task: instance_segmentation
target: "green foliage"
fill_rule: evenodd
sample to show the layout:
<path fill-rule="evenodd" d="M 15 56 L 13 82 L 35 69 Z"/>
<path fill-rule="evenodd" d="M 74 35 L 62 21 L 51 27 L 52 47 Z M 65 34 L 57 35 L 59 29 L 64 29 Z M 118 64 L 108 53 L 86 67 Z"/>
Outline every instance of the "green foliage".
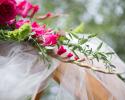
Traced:
<path fill-rule="evenodd" d="M 87 35 L 86 38 L 82 35 L 82 37 L 78 35 L 70 33 L 69 33 L 66 39 L 66 36 L 65 38 L 61 37 L 61 39 L 59 41 L 58 45 L 61 45 L 59 44 L 63 45 L 68 46 L 69 49 L 78 57 L 79 57 L 77 54 L 78 51 L 86 56 L 89 60 L 93 61 L 95 59 L 99 62 L 101 61 L 105 64 L 106 68 L 110 71 L 112 71 L 113 68 L 115 68 L 115 66 L 111 64 L 110 59 L 110 57 L 115 53 L 111 52 L 104 52 L 100 51 L 103 45 L 103 42 L 99 44 L 99 45 L 96 50 L 94 50 L 87 45 L 86 42 L 87 42 L 92 38 L 97 36 L 94 34 Z M 73 40 L 72 39 L 78 40 L 78 43 L 74 43 L 70 42 Z"/>
<path fill-rule="evenodd" d="M 31 27 L 30 24 L 26 24 L 22 25 L 19 29 L 12 30 L 14 31 L 0 30 L 0 40 L 6 41 L 4 40 L 9 41 L 24 41 L 27 37 L 28 39 L 28 35 L 29 36 L 31 31 Z"/>
<path fill-rule="evenodd" d="M 44 62 L 45 64 L 47 61 L 48 65 L 48 68 L 50 68 L 50 66 L 51 60 L 49 55 L 48 54 L 49 51 L 53 51 L 51 50 L 46 48 L 40 44 L 39 44 L 35 38 L 30 37 L 29 42 L 32 43 L 33 46 L 36 47 L 37 47 L 38 53 Z"/>
<path fill-rule="evenodd" d="M 101 43 L 100 44 L 97 48 L 97 50 L 98 52 L 101 48 L 103 44 L 103 42 Z"/>
<path fill-rule="evenodd" d="M 75 34 L 78 33 L 83 33 L 84 31 L 84 23 L 82 23 L 71 32 Z"/>

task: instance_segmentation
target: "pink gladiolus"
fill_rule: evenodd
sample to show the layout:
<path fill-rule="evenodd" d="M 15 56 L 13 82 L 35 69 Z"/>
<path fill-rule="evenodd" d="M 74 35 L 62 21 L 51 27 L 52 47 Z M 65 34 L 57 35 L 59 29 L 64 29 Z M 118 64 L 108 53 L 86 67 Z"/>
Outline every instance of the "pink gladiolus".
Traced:
<path fill-rule="evenodd" d="M 42 36 L 43 38 L 43 45 L 46 46 L 52 46 L 56 45 L 58 40 L 59 36 L 58 34 L 46 34 Z"/>
<path fill-rule="evenodd" d="M 67 57 L 69 58 L 73 56 L 73 54 L 72 53 L 68 53 Z"/>
<path fill-rule="evenodd" d="M 51 18 L 55 18 L 61 16 L 61 14 L 55 14 L 51 12 L 48 12 L 47 14 L 40 16 L 37 17 L 37 19 L 44 20 Z"/>
<path fill-rule="evenodd" d="M 57 52 L 58 55 L 61 55 L 67 51 L 64 47 L 63 45 L 61 46 L 60 46 Z"/>
<path fill-rule="evenodd" d="M 48 12 L 48 13 L 42 16 L 38 17 L 38 19 L 44 20 L 53 16 L 54 15 L 50 12 Z"/>
<path fill-rule="evenodd" d="M 31 3 L 26 0 L 25 0 L 21 2 L 17 5 L 17 13 L 23 17 L 24 18 L 28 16 L 32 18 L 37 11 L 38 11 L 39 7 L 39 6 L 31 4 Z M 30 15 L 29 12 L 32 12 Z"/>
<path fill-rule="evenodd" d="M 80 59 L 76 56 L 73 58 L 76 60 Z"/>
<path fill-rule="evenodd" d="M 33 10 L 30 16 L 32 18 L 35 14 L 37 11 L 38 13 L 39 7 L 38 5 L 34 5 L 33 8 Z"/>
<path fill-rule="evenodd" d="M 17 21 L 15 26 L 17 27 L 15 28 L 18 28 L 22 26 L 23 24 L 31 22 L 28 20 L 20 20 L 18 21 Z"/>
<path fill-rule="evenodd" d="M 16 19 L 13 19 L 7 22 L 7 24 L 11 26 L 11 25 L 15 25 L 16 21 Z"/>
<path fill-rule="evenodd" d="M 22 14 L 23 18 L 26 18 L 28 16 L 28 12 L 29 12 L 31 8 L 32 10 L 32 5 L 28 2 L 26 2 L 24 10 L 23 9 Z"/>
<path fill-rule="evenodd" d="M 19 2 L 18 2 L 17 6 L 19 10 L 20 9 L 21 11 L 22 7 L 23 6 L 26 4 L 26 0 L 24 0 Z"/>
<path fill-rule="evenodd" d="M 33 22 L 32 25 L 32 32 L 34 32 L 34 35 L 33 33 L 32 37 L 37 39 L 42 45 L 47 46 L 54 46 L 56 43 L 57 45 L 57 43 L 59 36 L 58 34 L 54 34 L 52 30 L 51 29 L 47 29 L 46 26 L 47 25 L 44 25 L 40 26 L 37 22 Z"/>
<path fill-rule="evenodd" d="M 37 22 L 33 22 L 32 25 L 32 27 L 39 27 L 40 26 Z"/>
<path fill-rule="evenodd" d="M 32 25 L 32 32 L 34 32 L 33 38 L 34 37 L 38 37 L 46 33 L 46 26 L 45 25 L 41 26 L 36 22 L 33 22 Z"/>
<path fill-rule="evenodd" d="M 41 26 L 36 22 L 33 22 L 32 25 L 32 32 L 34 32 L 33 38 L 34 37 L 39 37 L 45 34 L 52 34 L 53 33 L 51 29 L 47 29 L 45 24 Z"/>
<path fill-rule="evenodd" d="M 0 3 L 0 23 L 3 24 L 4 24 L 9 21 L 15 18 L 16 14 L 17 14 L 16 11 L 16 4 L 15 0 L 1 0 Z"/>

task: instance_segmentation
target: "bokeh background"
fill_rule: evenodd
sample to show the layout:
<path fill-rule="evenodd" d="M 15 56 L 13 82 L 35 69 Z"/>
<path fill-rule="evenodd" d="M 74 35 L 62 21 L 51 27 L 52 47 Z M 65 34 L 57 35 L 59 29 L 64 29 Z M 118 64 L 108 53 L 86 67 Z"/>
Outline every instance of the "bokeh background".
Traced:
<path fill-rule="evenodd" d="M 40 5 L 41 9 L 39 14 L 42 15 L 46 14 L 47 12 L 51 12 L 55 14 L 59 14 L 62 15 L 58 18 L 51 19 L 41 22 L 46 23 L 52 27 L 55 27 L 64 30 L 68 31 L 75 28 L 77 26 L 81 23 L 84 23 L 84 33 L 96 33 L 100 34 L 97 36 L 100 38 L 113 48 L 120 57 L 121 59 L 125 61 L 125 0 L 83 0 L 33 0 L 33 2 Z"/>

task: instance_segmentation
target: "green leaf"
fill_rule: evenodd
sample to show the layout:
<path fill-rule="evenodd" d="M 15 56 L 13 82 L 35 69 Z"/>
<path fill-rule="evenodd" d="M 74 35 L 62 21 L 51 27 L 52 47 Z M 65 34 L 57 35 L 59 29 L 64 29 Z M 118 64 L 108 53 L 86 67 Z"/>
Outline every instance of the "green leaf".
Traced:
<path fill-rule="evenodd" d="M 50 69 L 51 65 L 52 64 L 48 64 L 48 69 Z"/>
<path fill-rule="evenodd" d="M 97 36 L 99 34 L 95 33 L 90 35 L 89 34 L 88 38 L 92 38 Z"/>
<path fill-rule="evenodd" d="M 103 42 L 101 43 L 100 44 L 97 48 L 96 50 L 99 51 L 101 48 L 103 44 Z"/>
<path fill-rule="evenodd" d="M 108 52 L 105 54 L 110 55 L 116 54 L 113 52 Z"/>
<path fill-rule="evenodd" d="M 84 31 L 84 23 L 81 23 L 79 26 L 72 30 L 73 35 L 74 34 L 79 33 L 83 33 Z"/>
<path fill-rule="evenodd" d="M 80 39 L 79 42 L 81 45 L 87 42 L 89 40 L 87 39 Z"/>
<path fill-rule="evenodd" d="M 72 34 L 73 37 L 77 39 L 79 39 L 78 35 L 74 34 Z"/>
<path fill-rule="evenodd" d="M 59 41 L 69 40 L 67 39 L 69 38 L 62 36 L 60 36 Z"/>

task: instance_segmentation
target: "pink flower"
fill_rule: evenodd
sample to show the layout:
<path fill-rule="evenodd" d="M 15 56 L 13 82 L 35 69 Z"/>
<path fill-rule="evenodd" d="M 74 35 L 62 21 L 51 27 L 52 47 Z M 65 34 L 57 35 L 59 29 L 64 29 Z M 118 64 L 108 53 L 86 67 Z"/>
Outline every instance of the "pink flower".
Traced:
<path fill-rule="evenodd" d="M 51 12 L 48 12 L 47 14 L 37 17 L 37 19 L 44 20 L 52 18 L 60 17 L 62 15 L 60 14 L 55 14 Z"/>
<path fill-rule="evenodd" d="M 0 0 L 0 4 L 1 4 L 5 1 L 7 0 Z"/>
<path fill-rule="evenodd" d="M 76 56 L 75 55 L 74 59 L 77 60 L 80 58 Z"/>
<path fill-rule="evenodd" d="M 38 13 L 39 7 L 38 5 L 34 5 L 33 8 L 32 12 L 30 16 L 32 18 L 35 14 L 37 11 Z"/>
<path fill-rule="evenodd" d="M 45 24 L 41 26 L 36 22 L 33 22 L 32 25 L 32 32 L 34 32 L 33 38 L 34 36 L 34 38 L 39 37 L 45 34 L 52 34 L 54 32 L 50 29 L 47 29 Z"/>
<path fill-rule="evenodd" d="M 23 17 L 23 18 L 27 18 L 25 17 L 30 16 L 32 18 L 37 11 L 39 10 L 39 6 L 31 4 L 31 3 L 26 0 L 25 0 L 21 2 L 17 5 L 17 13 Z M 28 13 L 32 12 L 31 13 L 31 14 Z"/>
<path fill-rule="evenodd" d="M 6 23 L 11 26 L 15 25 L 16 21 L 16 19 L 13 19 L 11 20 Z"/>
<path fill-rule="evenodd" d="M 18 28 L 22 26 L 23 24 L 31 22 L 28 20 L 20 20 L 18 21 L 17 21 L 15 26 L 17 27 L 15 28 Z"/>
<path fill-rule="evenodd" d="M 57 52 L 58 55 L 61 55 L 67 51 L 64 47 L 63 45 L 61 46 L 60 46 Z"/>
<path fill-rule="evenodd" d="M 50 18 L 54 15 L 50 12 L 48 12 L 48 13 L 42 16 L 38 17 L 38 19 L 44 20 L 48 18 Z"/>
<path fill-rule="evenodd" d="M 37 39 L 39 43 L 40 42 L 42 45 L 47 46 L 55 46 L 53 45 L 57 44 L 58 38 L 59 38 L 59 34 L 56 33 L 55 35 L 54 33 L 51 29 L 47 29 L 46 26 L 47 25 L 44 25 L 40 26 L 37 22 L 33 22 L 32 25 L 32 32 L 34 32 L 34 35 L 33 33 L 32 37 Z"/>
<path fill-rule="evenodd" d="M 32 25 L 32 32 L 34 32 L 33 38 L 34 37 L 39 37 L 44 34 L 46 33 L 46 26 L 45 25 L 41 26 L 36 22 L 33 22 Z"/>
<path fill-rule="evenodd" d="M 11 20 L 14 19 L 17 13 L 16 12 L 16 4 L 15 0 L 1 0 L 0 3 L 0 23 L 2 24 L 6 23 L 6 22 Z"/>
<path fill-rule="evenodd" d="M 73 56 L 73 54 L 72 53 L 68 53 L 67 57 L 69 58 Z"/>
<path fill-rule="evenodd" d="M 56 45 L 58 40 L 59 36 L 58 34 L 46 34 L 42 36 L 43 38 L 43 45 L 46 46 L 51 46 Z"/>
<path fill-rule="evenodd" d="M 37 22 L 33 22 L 32 24 L 32 28 L 33 26 L 35 28 L 40 26 Z"/>

